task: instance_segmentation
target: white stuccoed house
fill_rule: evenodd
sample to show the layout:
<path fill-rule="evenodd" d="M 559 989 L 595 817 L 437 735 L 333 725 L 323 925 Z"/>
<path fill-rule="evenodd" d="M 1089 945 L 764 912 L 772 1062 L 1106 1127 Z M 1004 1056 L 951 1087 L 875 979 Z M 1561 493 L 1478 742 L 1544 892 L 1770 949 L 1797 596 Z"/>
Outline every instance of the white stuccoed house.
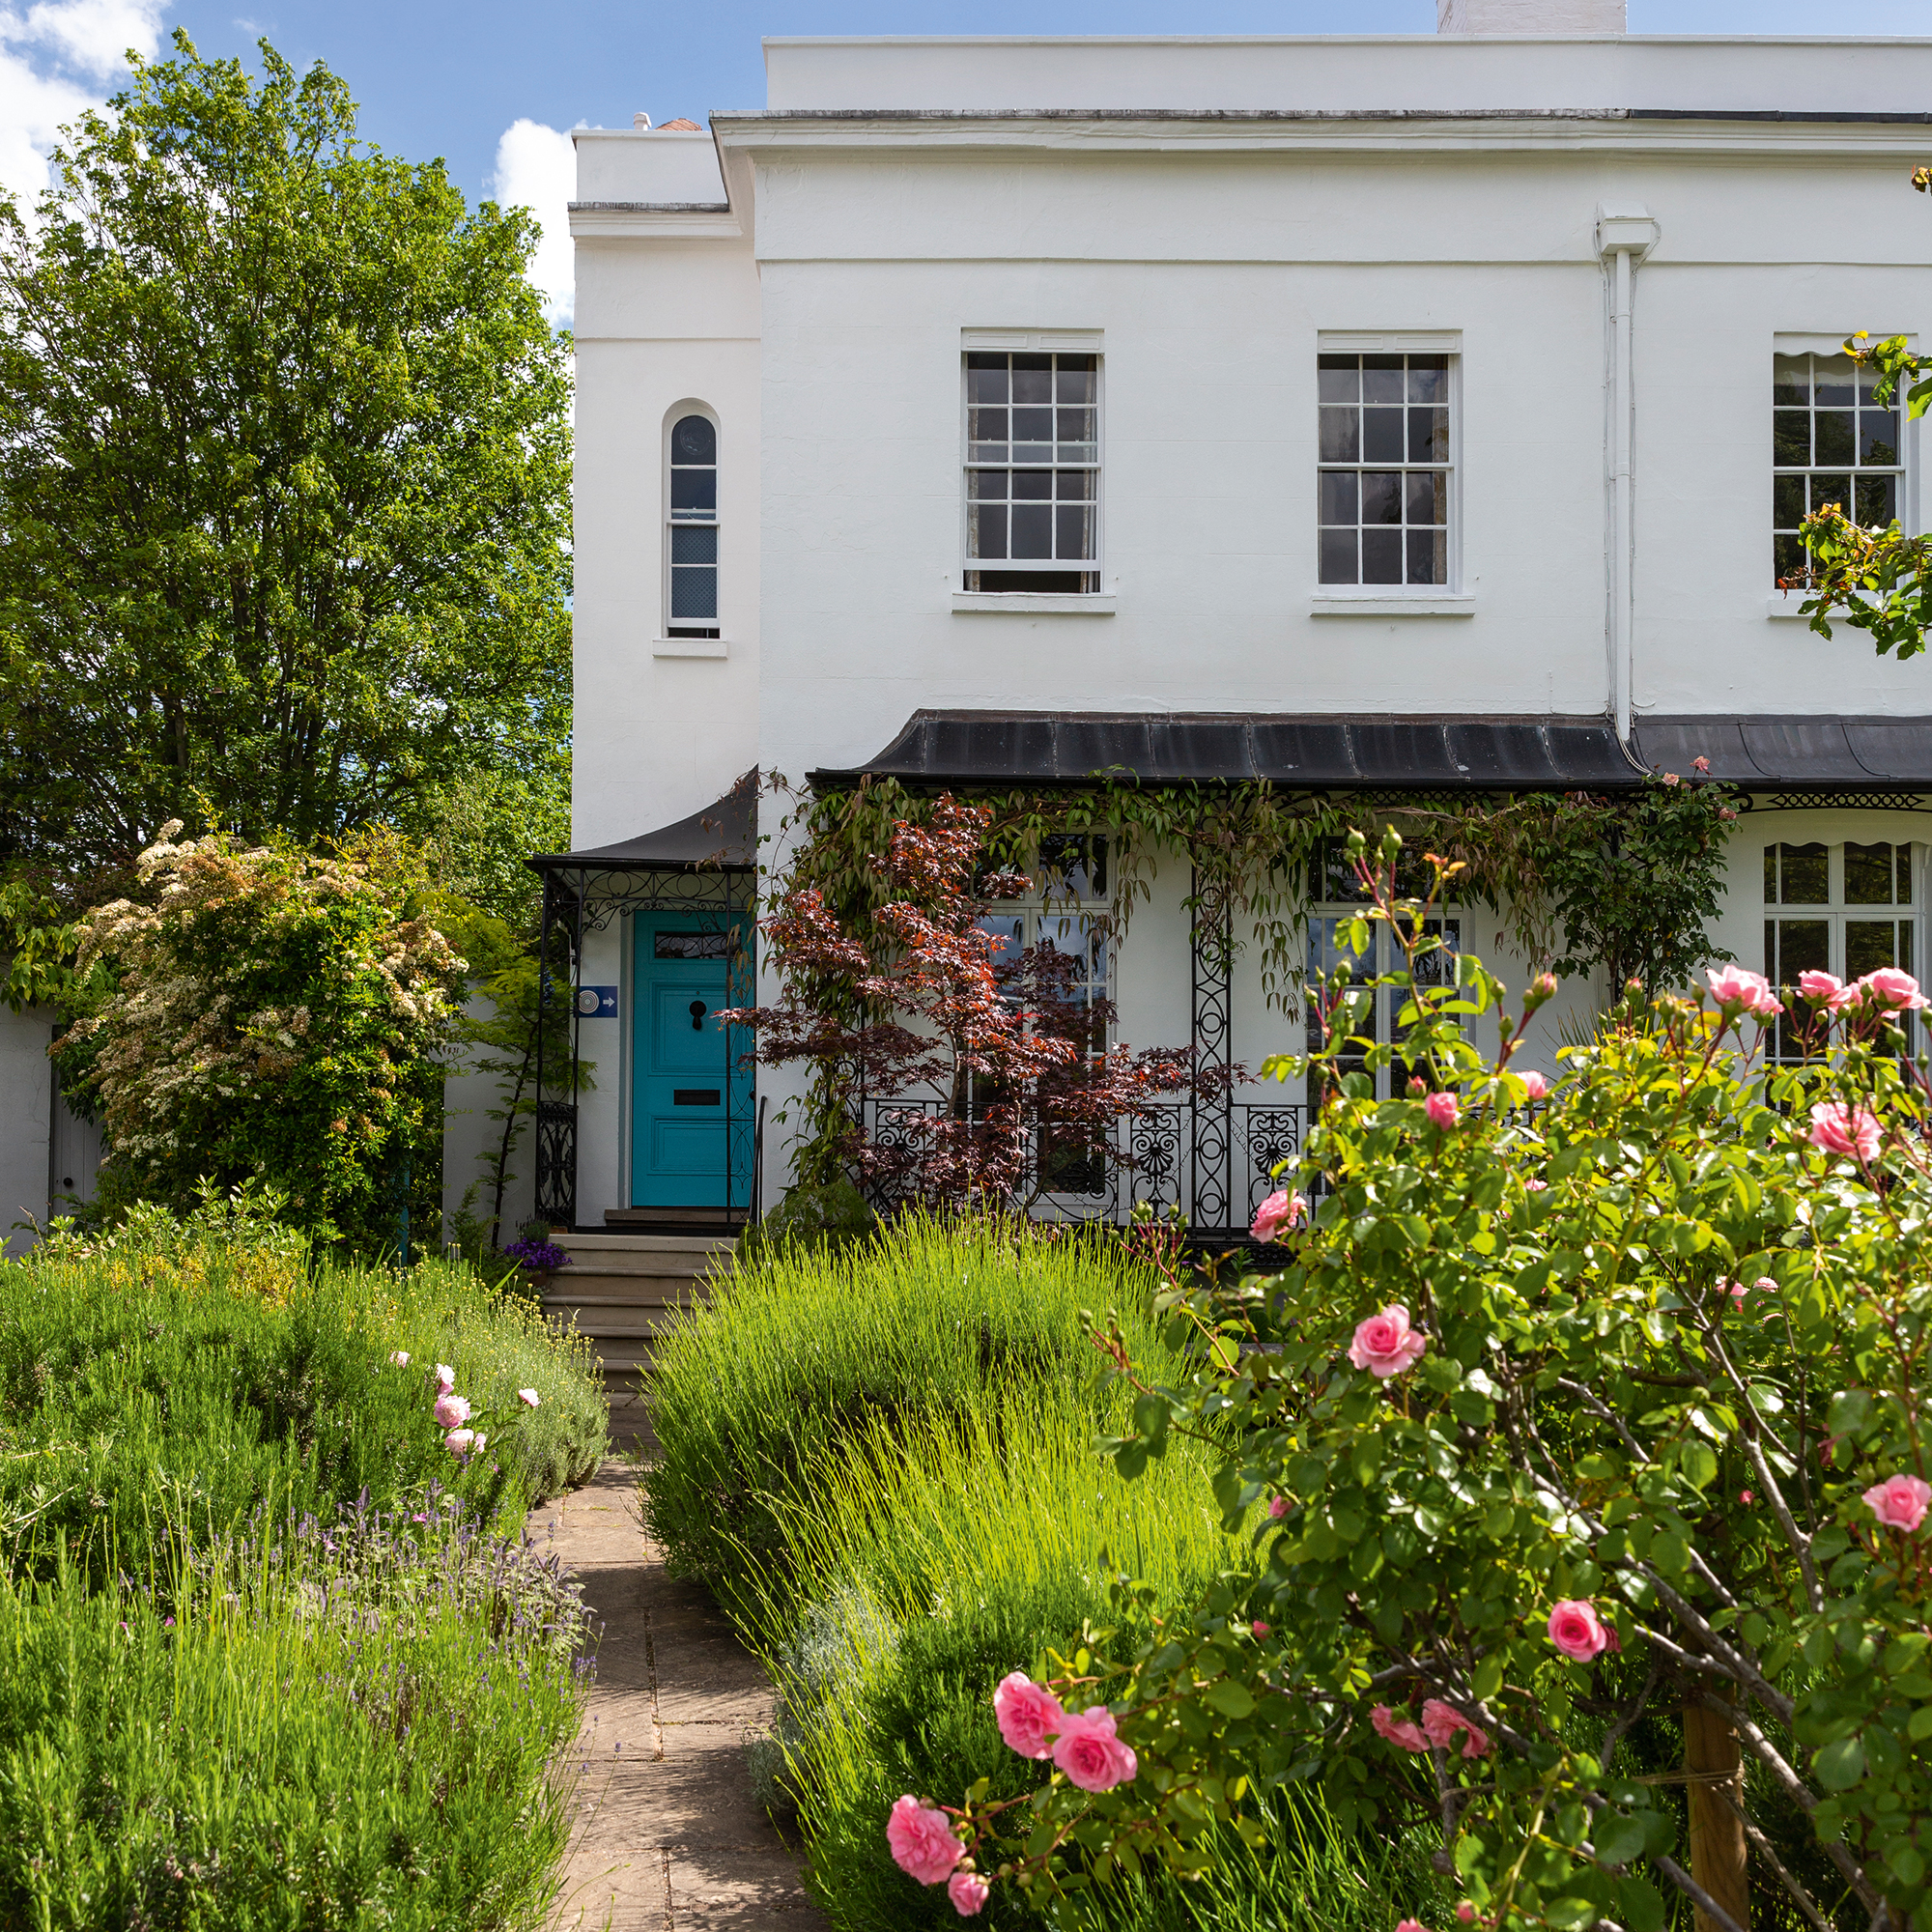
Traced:
<path fill-rule="evenodd" d="M 1446 0 L 1435 37 L 783 40 L 766 43 L 769 105 L 713 115 L 709 131 L 580 130 L 576 235 L 579 404 L 575 854 L 545 859 L 554 919 L 570 933 L 595 1093 L 548 1090 L 538 1211 L 580 1230 L 738 1214 L 783 1189 L 788 1070 L 749 1072 L 707 1012 L 747 996 L 753 770 L 824 787 L 885 772 L 928 788 L 1075 784 L 1102 766 L 1167 782 L 1242 780 L 1376 798 L 1632 785 L 1702 757 L 1750 793 L 1734 834 L 1719 944 L 1777 974 L 1922 961 L 1932 752 L 1932 670 L 1878 658 L 1859 633 L 1819 639 L 1773 583 L 1806 503 L 1833 500 L 1923 527 L 1920 435 L 1874 408 L 1837 350 L 1850 329 L 1913 333 L 1932 321 L 1932 215 L 1908 177 L 1931 153 L 1932 44 L 1922 41 L 1632 38 L 1605 0 Z M 1252 947 L 1223 972 L 1185 914 L 1186 867 L 1171 866 L 1094 976 L 1119 1005 L 1118 1037 L 1247 1063 L 1299 1044 L 1301 1026 L 1266 1001 Z M 1240 1087 L 1224 1109 L 1179 1109 L 1152 1160 L 1074 1211 L 1120 1212 L 1134 1193 L 1180 1205 L 1201 1228 L 1240 1228 L 1299 1128 L 1299 1092 Z M 1459 912 L 1456 936 L 1521 983 L 1492 913 Z"/>
<path fill-rule="evenodd" d="M 768 103 L 690 128 L 579 130 L 576 238 L 578 426 L 574 851 L 537 859 L 595 1090 L 575 1093 L 549 1068 L 535 1169 L 539 1216 L 581 1232 L 730 1225 L 784 1189 L 790 1071 L 750 1070 L 711 1015 L 751 996 L 757 832 L 751 773 L 830 787 L 882 772 L 927 789 L 1076 785 L 1107 766 L 1157 784 L 1244 780 L 1370 801 L 1630 785 L 1700 757 L 1747 789 L 1717 943 L 1776 974 L 1922 962 L 1932 780 L 1932 668 L 1878 659 L 1861 634 L 1816 638 L 1773 582 L 1807 504 L 1830 500 L 1925 526 L 1920 433 L 1873 407 L 1837 352 L 1846 333 L 1932 330 L 1932 212 L 1908 178 L 1932 153 L 1932 41 L 1627 37 L 1618 0 L 1442 0 L 1440 33 L 1415 37 L 786 40 L 767 42 Z M 1188 868 L 1169 866 L 1117 945 L 1022 908 L 1023 933 L 1087 949 L 1123 1040 L 1249 1065 L 1302 1041 L 1237 930 L 1232 966 L 1187 915 Z M 1213 1109 L 1174 1108 L 1132 1173 L 1063 1211 L 1122 1214 L 1133 1195 L 1179 1205 L 1201 1229 L 1238 1230 L 1301 1129 L 1301 1093 L 1253 1084 Z M 1522 982 L 1493 913 L 1454 912 L 1457 941 Z M 1539 1037 L 1548 1065 L 1560 1021 L 1605 991 L 1572 985 Z"/>

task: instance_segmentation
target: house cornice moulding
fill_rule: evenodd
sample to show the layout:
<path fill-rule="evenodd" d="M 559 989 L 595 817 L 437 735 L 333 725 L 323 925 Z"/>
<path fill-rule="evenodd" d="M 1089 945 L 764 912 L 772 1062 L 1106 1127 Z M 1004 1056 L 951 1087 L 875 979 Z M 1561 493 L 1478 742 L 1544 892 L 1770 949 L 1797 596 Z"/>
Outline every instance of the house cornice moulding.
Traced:
<path fill-rule="evenodd" d="M 593 201 L 568 203 L 570 235 L 581 240 L 612 237 L 669 236 L 697 239 L 733 239 L 743 237 L 743 226 L 728 203 L 661 203 Z"/>
<path fill-rule="evenodd" d="M 1484 109 L 1440 110 L 1036 109 L 1024 110 L 751 110 L 715 114 L 712 128 L 721 150 L 1032 148 L 1066 152 L 1586 153 L 1659 156 L 1729 156 L 1894 159 L 1922 151 L 1932 116 L 1766 117 L 1714 113 L 1707 117 L 1635 109 Z"/>

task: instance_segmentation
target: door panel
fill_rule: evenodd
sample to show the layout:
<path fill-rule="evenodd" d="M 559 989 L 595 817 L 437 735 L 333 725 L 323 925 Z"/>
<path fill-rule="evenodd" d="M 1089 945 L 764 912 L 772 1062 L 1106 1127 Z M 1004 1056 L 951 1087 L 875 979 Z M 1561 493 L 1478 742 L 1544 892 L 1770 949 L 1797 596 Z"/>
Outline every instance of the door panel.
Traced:
<path fill-rule="evenodd" d="M 744 1039 L 728 1040 L 717 1014 L 732 1003 L 731 964 L 721 933 L 701 930 L 690 917 L 639 914 L 634 937 L 634 995 L 632 1205 L 645 1207 L 743 1207 L 748 1177 L 732 1174 L 728 1189 L 726 1166 L 734 1153 L 729 1126 L 734 1102 L 733 1082 L 747 1083 L 750 1076 L 729 1066 L 729 1052 L 744 1050 Z"/>

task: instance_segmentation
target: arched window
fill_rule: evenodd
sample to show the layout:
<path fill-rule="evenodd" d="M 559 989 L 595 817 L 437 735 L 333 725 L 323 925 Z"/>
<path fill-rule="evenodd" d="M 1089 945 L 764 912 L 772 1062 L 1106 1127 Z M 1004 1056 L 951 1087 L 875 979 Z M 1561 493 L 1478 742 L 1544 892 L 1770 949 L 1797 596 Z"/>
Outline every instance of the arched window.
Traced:
<path fill-rule="evenodd" d="M 679 417 L 670 427 L 668 442 L 667 638 L 718 639 L 718 568 L 719 554 L 717 425 L 709 416 L 694 412 Z"/>

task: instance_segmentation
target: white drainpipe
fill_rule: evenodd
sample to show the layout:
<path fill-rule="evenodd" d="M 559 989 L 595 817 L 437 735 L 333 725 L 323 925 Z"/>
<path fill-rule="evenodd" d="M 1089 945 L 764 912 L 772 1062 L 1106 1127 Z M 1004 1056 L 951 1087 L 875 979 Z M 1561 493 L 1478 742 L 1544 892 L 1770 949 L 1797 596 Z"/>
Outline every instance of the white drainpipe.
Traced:
<path fill-rule="evenodd" d="M 1609 708 L 1620 739 L 1629 746 L 1633 721 L 1633 631 L 1634 517 L 1633 460 L 1634 406 L 1632 335 L 1634 270 L 1655 245 L 1660 232 L 1657 222 L 1641 207 L 1600 207 L 1597 227 L 1598 249 L 1608 269 L 1609 321 L 1606 445 L 1608 495 L 1607 540 L 1607 622 Z"/>

